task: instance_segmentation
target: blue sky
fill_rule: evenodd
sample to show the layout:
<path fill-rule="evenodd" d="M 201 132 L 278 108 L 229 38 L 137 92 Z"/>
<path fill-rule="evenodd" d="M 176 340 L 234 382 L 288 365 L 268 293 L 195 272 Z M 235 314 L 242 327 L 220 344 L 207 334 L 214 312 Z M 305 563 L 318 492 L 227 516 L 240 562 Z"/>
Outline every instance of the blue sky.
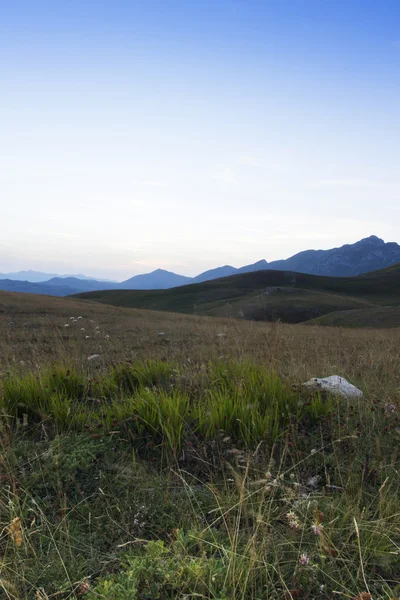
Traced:
<path fill-rule="evenodd" d="M 375 234 L 389 241 L 400 241 L 400 5 L 397 1 L 265 0 L 190 0 L 136 1 L 48 0 L 0 2 L 0 195 L 1 211 L 0 272 L 30 268 L 62 273 L 77 272 L 120 279 L 160 267 L 190 275 L 227 263 L 238 266 L 258 260 L 284 258 L 306 248 L 329 248 Z"/>

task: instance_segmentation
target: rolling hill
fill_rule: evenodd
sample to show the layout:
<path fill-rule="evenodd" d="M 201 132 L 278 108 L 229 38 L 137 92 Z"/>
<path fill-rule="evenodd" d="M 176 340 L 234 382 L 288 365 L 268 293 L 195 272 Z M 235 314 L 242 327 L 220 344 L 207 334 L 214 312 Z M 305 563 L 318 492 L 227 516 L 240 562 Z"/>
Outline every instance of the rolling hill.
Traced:
<path fill-rule="evenodd" d="M 240 317 L 247 319 L 272 321 L 279 320 L 294 323 L 302 322 L 334 312 L 356 309 L 373 309 L 380 306 L 393 305 L 400 305 L 400 264 L 390 268 L 360 276 L 342 278 L 317 276 L 284 271 L 257 271 L 179 287 L 174 289 L 145 291 L 113 290 L 79 294 L 77 298 L 118 306 L 213 316 Z"/>

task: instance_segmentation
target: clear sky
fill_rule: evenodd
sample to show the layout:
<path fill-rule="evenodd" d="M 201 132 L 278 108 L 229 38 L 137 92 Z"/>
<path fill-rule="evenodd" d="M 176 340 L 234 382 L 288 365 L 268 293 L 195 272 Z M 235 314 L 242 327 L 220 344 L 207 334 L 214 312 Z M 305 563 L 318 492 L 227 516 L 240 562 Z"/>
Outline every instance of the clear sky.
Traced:
<path fill-rule="evenodd" d="M 62 273 L 75 272 L 120 279 L 160 267 L 190 275 L 227 263 L 240 266 L 260 259 L 282 259 L 306 248 L 330 248 L 373 234 L 400 243 L 400 0 L 12 0 L 0 0 L 0 272 L 30 268 Z"/>

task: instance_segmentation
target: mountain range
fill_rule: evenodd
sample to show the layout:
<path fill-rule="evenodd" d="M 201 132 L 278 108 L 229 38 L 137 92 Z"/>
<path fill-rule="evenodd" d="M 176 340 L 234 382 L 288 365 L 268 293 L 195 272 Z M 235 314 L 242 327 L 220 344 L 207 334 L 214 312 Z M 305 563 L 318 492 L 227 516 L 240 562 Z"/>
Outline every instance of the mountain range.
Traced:
<path fill-rule="evenodd" d="M 209 270 L 194 277 L 188 277 L 160 269 L 147 274 L 137 275 L 120 283 L 88 278 L 83 275 L 71 276 L 55 276 L 33 271 L 25 271 L 0 275 L 0 290 L 63 296 L 85 292 L 112 289 L 144 290 L 167 289 L 193 283 L 199 283 L 243 273 L 270 270 L 281 270 L 307 274 L 332 276 L 337 277 L 354 276 L 388 267 L 400 262 L 400 245 L 394 242 L 386 243 L 381 239 L 373 235 L 357 242 L 328 250 L 306 250 L 286 259 L 269 262 L 263 259 L 255 263 L 238 268 L 228 265 Z"/>
<path fill-rule="evenodd" d="M 82 274 L 65 275 L 53 274 L 32 270 L 22 270 L 22 271 L 6 273 L 4 274 L 0 273 L 0 279 L 5 279 L 17 281 L 25 281 L 33 283 L 41 283 L 46 282 L 53 278 L 60 278 L 64 279 L 71 278 L 87 281 L 97 280 L 93 277 L 88 277 Z M 111 280 L 100 280 L 102 281 L 111 282 Z"/>

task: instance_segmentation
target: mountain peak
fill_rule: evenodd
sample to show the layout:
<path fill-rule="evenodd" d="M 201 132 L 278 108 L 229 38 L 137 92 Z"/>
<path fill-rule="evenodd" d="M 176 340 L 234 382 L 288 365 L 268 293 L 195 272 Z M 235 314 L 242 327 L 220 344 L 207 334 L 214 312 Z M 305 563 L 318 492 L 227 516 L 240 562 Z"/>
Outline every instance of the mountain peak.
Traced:
<path fill-rule="evenodd" d="M 158 268 L 150 273 L 151 274 L 175 274 L 165 269 L 159 268 Z"/>
<path fill-rule="evenodd" d="M 371 235 L 371 236 L 361 239 L 358 243 L 359 244 L 365 244 L 367 243 L 381 246 L 386 244 L 385 243 L 384 240 L 375 235 Z"/>
<path fill-rule="evenodd" d="M 187 284 L 191 282 L 192 278 L 187 277 L 159 268 L 150 273 L 138 275 L 122 282 L 119 286 L 128 289 L 142 289 L 146 290 L 155 289 L 164 289 Z"/>

